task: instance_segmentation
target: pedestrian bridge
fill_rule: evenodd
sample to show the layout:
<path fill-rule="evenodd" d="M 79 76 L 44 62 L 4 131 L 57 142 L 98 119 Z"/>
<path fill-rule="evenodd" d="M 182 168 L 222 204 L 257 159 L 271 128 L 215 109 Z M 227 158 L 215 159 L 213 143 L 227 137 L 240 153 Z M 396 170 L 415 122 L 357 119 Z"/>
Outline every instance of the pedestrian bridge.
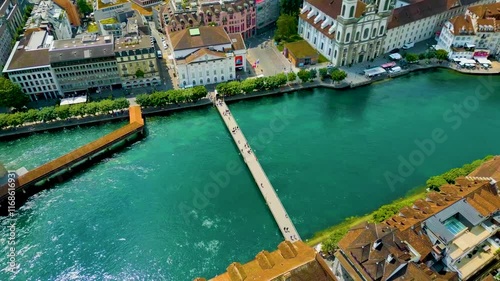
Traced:
<path fill-rule="evenodd" d="M 269 208 L 285 240 L 293 242 L 301 240 L 301 239 L 292 221 L 289 217 L 286 211 L 268 178 L 261 166 L 255 154 L 251 148 L 225 102 L 221 99 L 214 99 L 214 102 L 218 111 L 229 131 L 251 173 Z"/>

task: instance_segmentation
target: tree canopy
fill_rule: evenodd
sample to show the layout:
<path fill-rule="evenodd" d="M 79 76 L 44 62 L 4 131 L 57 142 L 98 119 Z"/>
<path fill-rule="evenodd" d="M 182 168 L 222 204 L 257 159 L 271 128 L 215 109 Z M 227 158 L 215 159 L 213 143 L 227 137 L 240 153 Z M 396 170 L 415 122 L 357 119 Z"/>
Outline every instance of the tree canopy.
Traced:
<path fill-rule="evenodd" d="M 437 59 L 442 60 L 447 60 L 448 58 L 448 52 L 445 50 L 439 49 L 441 50 L 436 50 L 435 54 Z"/>
<path fill-rule="evenodd" d="M 280 10 L 281 14 L 285 14 L 295 16 L 299 15 L 300 7 L 301 6 L 303 1 L 301 0 L 280 0 Z"/>
<path fill-rule="evenodd" d="M 92 13 L 93 11 L 93 9 L 91 5 L 85 0 L 77 0 L 77 5 L 80 12 L 86 15 Z"/>
<path fill-rule="evenodd" d="M 283 14 L 278 18 L 277 23 L 277 28 L 275 32 L 274 39 L 277 41 L 285 40 L 297 34 L 297 18 L 294 16 L 289 15 L 285 14 Z"/>
<path fill-rule="evenodd" d="M 30 99 L 22 90 L 19 86 L 15 84 L 10 80 L 0 76 L 0 106 L 13 107 L 17 109 L 21 109 L 22 107 L 27 105 Z"/>

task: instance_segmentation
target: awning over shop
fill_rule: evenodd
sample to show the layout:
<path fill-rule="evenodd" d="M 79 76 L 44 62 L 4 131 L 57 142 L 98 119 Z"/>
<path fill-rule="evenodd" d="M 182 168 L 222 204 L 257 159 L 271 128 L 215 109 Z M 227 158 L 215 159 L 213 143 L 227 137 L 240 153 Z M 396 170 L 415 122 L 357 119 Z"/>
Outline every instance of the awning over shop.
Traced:
<path fill-rule="evenodd" d="M 383 68 L 390 68 L 396 66 L 396 63 L 394 62 L 388 62 L 390 63 L 386 63 L 380 66 Z"/>
<path fill-rule="evenodd" d="M 390 58 L 395 60 L 399 60 L 403 58 L 402 57 L 399 53 L 396 53 L 389 55 Z"/>
<path fill-rule="evenodd" d="M 376 68 L 366 69 L 364 71 L 365 75 L 371 77 L 377 75 L 386 73 L 386 70 L 381 67 L 374 67 Z"/>
<path fill-rule="evenodd" d="M 475 57 L 475 59 L 478 63 L 485 64 L 491 64 L 491 61 L 484 57 Z"/>
<path fill-rule="evenodd" d="M 87 100 L 87 96 L 78 96 L 80 97 L 76 97 L 66 98 L 62 99 L 60 105 L 69 105 L 81 103 L 85 103 Z"/>

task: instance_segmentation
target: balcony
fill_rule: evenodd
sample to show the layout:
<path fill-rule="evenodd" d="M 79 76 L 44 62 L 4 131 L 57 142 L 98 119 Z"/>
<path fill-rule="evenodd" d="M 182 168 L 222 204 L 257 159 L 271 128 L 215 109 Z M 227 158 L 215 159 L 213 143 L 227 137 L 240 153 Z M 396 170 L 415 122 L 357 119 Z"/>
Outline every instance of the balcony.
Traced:
<path fill-rule="evenodd" d="M 460 277 L 464 280 L 468 279 L 471 276 L 477 272 L 490 262 L 495 258 L 495 251 L 499 248 L 487 242 L 485 242 L 476 249 L 465 257 L 460 260 L 460 263 L 457 262 L 456 267 L 459 272 Z M 471 254 L 475 251 L 475 254 Z"/>
<path fill-rule="evenodd" d="M 488 238 L 492 233 L 479 224 L 464 233 L 453 240 L 452 244 L 449 248 L 449 255 L 451 259 L 456 260 L 463 256 L 465 254 Z"/>

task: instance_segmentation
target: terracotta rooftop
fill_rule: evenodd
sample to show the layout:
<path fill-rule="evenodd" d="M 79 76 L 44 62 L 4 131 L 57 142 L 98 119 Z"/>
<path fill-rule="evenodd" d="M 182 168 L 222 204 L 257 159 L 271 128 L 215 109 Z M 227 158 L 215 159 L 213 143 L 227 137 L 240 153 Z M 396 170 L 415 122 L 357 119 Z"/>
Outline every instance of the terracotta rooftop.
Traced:
<path fill-rule="evenodd" d="M 258 254 L 255 259 L 245 264 L 233 263 L 228 267 L 226 272 L 210 280 L 211 281 L 263 281 L 280 280 L 279 278 L 283 276 L 290 277 L 294 280 L 335 281 L 332 273 L 319 255 L 310 247 L 301 241 L 293 243 L 286 241 L 279 244 L 278 250 L 272 252 L 262 251 Z M 201 277 L 194 280 L 204 280 Z"/>
<path fill-rule="evenodd" d="M 497 3 L 481 5 L 473 6 L 467 9 L 471 12 L 479 17 L 479 18 L 484 19 L 488 17 L 491 18 L 495 18 L 496 20 L 500 20 L 500 2 L 497 2 Z"/>
<path fill-rule="evenodd" d="M 469 174 L 470 177 L 490 177 L 500 182 L 500 156 L 495 156 L 494 158 L 486 162 Z"/>
<path fill-rule="evenodd" d="M 396 28 L 397 27 L 416 21 L 438 14 L 447 11 L 449 5 L 447 0 L 421 0 L 423 1 L 416 2 L 409 5 L 397 8 L 393 10 L 392 14 L 389 19 L 388 29 Z"/>
<path fill-rule="evenodd" d="M 231 41 L 229 37 L 223 27 L 217 26 L 202 26 L 198 28 L 200 35 L 192 36 L 190 34 L 190 29 L 186 29 L 179 31 L 170 33 L 170 39 L 172 46 L 173 50 L 179 50 L 195 48 L 199 48 L 220 45 L 227 44 L 231 44 Z"/>
<path fill-rule="evenodd" d="M 221 59 L 227 58 L 226 57 L 225 53 L 213 51 L 209 50 L 205 48 L 202 48 L 193 53 L 192 53 L 183 60 L 178 60 L 178 63 L 183 64 L 181 63 L 186 63 L 188 64 L 205 55 L 209 55 L 212 57 L 211 58 L 207 60 L 209 61 Z"/>
<path fill-rule="evenodd" d="M 468 15 L 459 15 L 454 17 L 449 20 L 450 22 L 453 26 L 454 27 L 452 31 L 454 35 L 467 34 L 474 34 L 474 28 L 471 17 Z"/>
<path fill-rule="evenodd" d="M 61 7 L 67 12 L 68 18 L 70 22 L 73 26 L 80 26 L 81 24 L 80 20 L 80 16 L 75 5 L 70 2 L 72 1 L 66 0 L 54 0 L 54 3 Z"/>
<path fill-rule="evenodd" d="M 326 14 L 328 16 L 334 19 L 336 19 L 341 13 L 342 1 L 314 0 L 307 0 L 307 3 L 315 7 L 319 10 Z"/>
<path fill-rule="evenodd" d="M 330 28 L 333 25 L 329 24 L 324 28 L 321 28 L 321 24 L 323 23 L 323 20 L 318 21 L 320 22 L 314 23 L 314 18 L 316 17 L 307 18 L 307 13 L 306 13 L 298 15 L 300 18 L 311 25 L 317 30 L 319 31 L 328 38 L 331 39 L 335 38 L 335 32 L 332 32 L 331 34 L 328 32 Z"/>
<path fill-rule="evenodd" d="M 437 214 L 446 208 L 462 204 L 468 204 L 469 208 L 478 212 L 477 216 L 490 216 L 500 211 L 500 198 L 495 186 L 491 185 L 489 178 L 500 170 L 500 157 L 496 157 L 484 163 L 468 176 L 478 175 L 480 178 L 464 177 L 457 178 L 454 185 L 449 184 L 441 186 L 439 192 L 429 192 L 424 200 L 416 200 L 412 206 L 403 207 L 398 214 L 380 224 L 364 222 L 350 229 L 346 235 L 339 241 L 338 245 L 341 254 L 350 262 L 340 262 L 349 272 L 359 272 L 367 280 L 396 280 L 458 280 L 458 274 L 451 272 L 435 272 L 426 266 L 425 262 L 430 256 L 433 246 L 430 240 L 421 227 L 421 222 Z M 416 257 L 409 249 L 409 245 L 419 254 L 420 263 L 407 262 Z"/>
<path fill-rule="evenodd" d="M 246 50 L 245 42 L 244 41 L 240 33 L 236 34 L 229 34 L 229 38 L 230 38 L 232 44 L 233 50 Z"/>

